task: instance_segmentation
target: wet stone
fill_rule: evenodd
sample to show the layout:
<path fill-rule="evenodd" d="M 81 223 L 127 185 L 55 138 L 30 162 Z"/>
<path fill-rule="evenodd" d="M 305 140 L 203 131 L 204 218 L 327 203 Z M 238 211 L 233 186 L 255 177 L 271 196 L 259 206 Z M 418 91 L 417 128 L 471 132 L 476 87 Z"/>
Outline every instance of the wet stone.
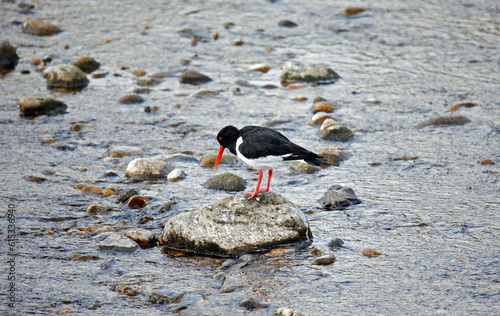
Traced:
<path fill-rule="evenodd" d="M 146 297 L 147 300 L 152 303 L 157 304 L 168 304 L 179 303 L 182 298 L 184 295 L 184 293 L 177 292 L 168 290 L 160 290 L 162 291 L 157 291 L 149 293 Z"/>
<path fill-rule="evenodd" d="M 367 248 L 362 251 L 362 255 L 368 257 L 373 258 L 371 257 L 376 257 L 381 255 L 381 253 L 374 250 L 370 248 Z"/>
<path fill-rule="evenodd" d="M 335 260 L 336 259 L 335 256 L 331 255 L 326 255 L 311 259 L 310 260 L 311 264 L 316 265 L 328 265 L 332 264 Z"/>
<path fill-rule="evenodd" d="M 334 148 L 328 147 L 323 147 L 325 148 L 320 148 L 317 153 L 318 155 L 322 157 L 321 161 L 327 164 L 334 165 L 339 165 L 340 162 L 345 160 L 346 158 L 347 160 L 347 154 L 346 154 L 342 151 Z"/>
<path fill-rule="evenodd" d="M 270 67 L 266 64 L 255 64 L 248 67 L 249 72 L 250 71 L 259 71 L 265 73 L 269 71 L 270 69 Z"/>
<path fill-rule="evenodd" d="M 140 103 L 144 102 L 144 98 L 141 97 L 141 96 L 133 94 L 129 94 L 121 97 L 118 101 L 120 103 L 125 104 L 129 104 Z"/>
<path fill-rule="evenodd" d="M 175 153 L 177 154 L 172 154 L 168 156 L 163 159 L 162 160 L 168 163 L 176 162 L 187 163 L 198 163 L 199 161 L 198 159 L 193 156 L 181 153 Z"/>
<path fill-rule="evenodd" d="M 42 182 L 46 181 L 47 179 L 43 177 L 36 176 L 30 175 L 26 175 L 28 176 L 24 176 L 24 179 L 28 181 L 41 183 Z"/>
<path fill-rule="evenodd" d="M 278 24 L 279 26 L 284 27 L 293 28 L 291 27 L 295 27 L 299 26 L 294 22 L 289 20 L 281 20 Z"/>
<path fill-rule="evenodd" d="M 315 84 L 328 84 L 333 83 L 340 79 L 339 75 L 325 64 L 310 64 L 306 65 L 301 63 L 290 61 L 292 62 L 287 62 L 283 65 L 281 77 L 281 83 L 285 86 L 291 83 L 298 82 L 307 82 Z"/>
<path fill-rule="evenodd" d="M 319 203 L 323 205 L 324 208 L 333 210 L 348 207 L 348 206 L 361 203 L 354 192 L 351 188 L 343 187 L 339 185 L 333 185 L 324 193 L 323 197 L 318 200 Z"/>
<path fill-rule="evenodd" d="M 113 157 L 120 157 L 138 155 L 142 155 L 143 153 L 142 149 L 138 147 L 132 146 L 113 145 L 109 148 L 108 148 L 107 152 L 108 156 Z"/>
<path fill-rule="evenodd" d="M 305 174 L 312 174 L 322 169 L 319 166 L 311 165 L 310 164 L 298 161 L 295 162 L 291 163 L 290 168 L 291 169 L 296 172 L 298 173 Z"/>
<path fill-rule="evenodd" d="M 71 64 L 59 64 L 48 68 L 43 72 L 43 76 L 47 79 L 47 87 L 50 89 L 81 89 L 87 86 L 89 82 L 84 72 L 77 67 Z"/>
<path fill-rule="evenodd" d="M 31 117 L 41 115 L 50 115 L 61 114 L 66 113 L 67 105 L 61 101 L 49 98 L 37 97 L 29 97 L 25 96 L 20 98 L 19 103 L 20 109 L 23 116 Z"/>
<path fill-rule="evenodd" d="M 161 83 L 161 78 L 142 78 L 138 80 L 137 83 L 139 86 L 148 87 L 155 86 Z"/>
<path fill-rule="evenodd" d="M 62 31 L 61 30 L 60 28 L 54 25 L 40 20 L 35 18 L 29 18 L 23 22 L 22 26 L 23 32 L 31 35 L 42 36 L 50 36 L 58 33 Z"/>
<path fill-rule="evenodd" d="M 320 101 L 318 102 L 314 102 L 311 108 L 311 111 L 314 113 L 323 112 L 330 113 L 332 112 L 339 107 L 336 103 L 328 101 Z"/>
<path fill-rule="evenodd" d="M 368 10 L 368 8 L 362 7 L 346 7 L 348 8 L 344 8 L 341 12 L 341 15 L 346 16 L 356 15 L 357 14 Z"/>
<path fill-rule="evenodd" d="M 180 83 L 189 84 L 193 84 L 195 85 L 205 83 L 213 80 L 207 76 L 200 73 L 196 71 L 189 70 L 184 72 L 180 75 Z"/>
<path fill-rule="evenodd" d="M 462 107 L 469 108 L 474 107 L 478 105 L 477 103 L 469 102 L 461 102 L 463 103 L 458 103 L 451 106 L 450 105 L 449 111 L 452 112 L 456 111 Z"/>
<path fill-rule="evenodd" d="M 129 71 L 133 74 L 138 77 L 141 77 L 144 76 L 146 73 L 147 72 L 141 69 L 132 69 L 134 70 Z"/>
<path fill-rule="evenodd" d="M 128 231 L 125 236 L 133 240 L 139 244 L 148 245 L 152 243 L 156 240 L 154 235 L 151 231 L 144 229 L 143 229 L 137 228 L 139 229 L 135 229 Z"/>
<path fill-rule="evenodd" d="M 332 119 L 326 119 L 322 124 L 318 132 L 319 136 L 327 140 L 346 142 L 354 136 L 353 132 L 348 128 Z"/>
<path fill-rule="evenodd" d="M 122 252 L 133 252 L 138 248 L 138 244 L 134 241 L 129 238 L 117 233 L 112 233 L 103 241 L 97 247 L 102 250 L 112 250 Z"/>
<path fill-rule="evenodd" d="M 127 202 L 127 206 L 132 208 L 139 209 L 144 207 L 148 204 L 150 200 L 147 198 L 139 195 L 135 195 L 131 197 L 130 198 Z"/>
<path fill-rule="evenodd" d="M 126 203 L 132 196 L 137 195 L 140 193 L 136 190 L 134 189 L 130 189 L 128 190 L 121 191 L 118 197 L 118 201 L 122 203 Z"/>
<path fill-rule="evenodd" d="M 250 201 L 247 195 L 241 194 L 230 196 L 216 203 L 204 207 L 194 211 L 181 213 L 170 219 L 165 225 L 163 239 L 166 247 L 171 249 L 208 255 L 213 255 L 227 257 L 237 257 L 245 253 L 249 253 L 305 241 L 312 237 L 307 219 L 297 206 L 285 199 L 280 195 L 270 192 L 265 192 Z"/>
<path fill-rule="evenodd" d="M 6 73 L 15 69 L 19 59 L 19 56 L 17 55 L 16 48 L 9 43 L 9 42 L 4 40 L 0 42 L 0 74 Z"/>
<path fill-rule="evenodd" d="M 86 73 L 91 73 L 96 70 L 100 67 L 100 63 L 98 63 L 95 59 L 88 57 L 79 57 L 73 64 Z"/>
<path fill-rule="evenodd" d="M 250 298 L 251 299 L 245 299 L 240 302 L 239 305 L 244 308 L 248 310 L 261 309 L 267 308 L 271 305 L 269 304 L 262 303 Z"/>
<path fill-rule="evenodd" d="M 278 308 L 273 314 L 273 316 L 302 316 L 304 315 L 295 310 L 290 308 Z"/>
<path fill-rule="evenodd" d="M 236 175 L 229 173 L 223 173 L 225 174 L 220 174 L 213 177 L 208 180 L 201 185 L 207 188 L 212 189 L 230 191 L 242 191 L 245 189 L 247 182 L 242 178 Z"/>
<path fill-rule="evenodd" d="M 126 169 L 126 176 L 134 180 L 140 181 L 156 179 L 161 178 L 165 178 L 172 169 L 170 165 L 163 161 L 158 159 L 152 158 L 137 158 L 129 163 Z"/>
<path fill-rule="evenodd" d="M 344 243 L 344 241 L 343 240 L 339 238 L 336 238 L 332 240 L 328 243 L 328 247 L 333 248 L 337 247 L 341 247 Z"/>
<path fill-rule="evenodd" d="M 422 128 L 428 126 L 441 126 L 462 125 L 463 125 L 472 121 L 468 118 L 462 115 L 452 114 L 448 115 L 445 115 L 432 118 L 421 123 L 416 126 L 418 128 Z"/>
<path fill-rule="evenodd" d="M 212 167 L 216 164 L 215 163 L 217 156 L 217 154 L 207 154 L 203 155 L 200 161 L 200 165 L 203 167 Z M 220 164 L 226 164 L 233 165 L 237 163 L 237 159 L 235 156 L 231 155 L 225 155 L 225 154 L 221 156 Z"/>
<path fill-rule="evenodd" d="M 96 205 L 91 205 L 87 208 L 85 216 L 86 215 L 88 217 L 93 216 L 99 213 L 103 213 L 106 212 L 106 208 Z"/>
<path fill-rule="evenodd" d="M 186 175 L 184 171 L 180 169 L 174 169 L 169 173 L 167 177 L 167 181 L 171 182 L 175 182 L 186 178 Z"/>
<path fill-rule="evenodd" d="M 321 112 L 316 112 L 311 119 L 310 124 L 311 125 L 320 125 L 327 119 L 332 119 L 334 118 L 325 112 L 323 112 L 319 111 Z"/>

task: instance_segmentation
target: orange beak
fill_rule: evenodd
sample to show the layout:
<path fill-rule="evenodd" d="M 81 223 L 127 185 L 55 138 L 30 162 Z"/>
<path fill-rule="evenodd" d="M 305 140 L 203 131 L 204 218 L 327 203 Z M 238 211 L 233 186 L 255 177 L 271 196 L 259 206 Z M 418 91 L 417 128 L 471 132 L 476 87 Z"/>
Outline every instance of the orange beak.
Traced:
<path fill-rule="evenodd" d="M 225 148 L 221 145 L 219 151 L 214 165 L 214 169 L 216 169 L 221 159 L 223 152 Z"/>

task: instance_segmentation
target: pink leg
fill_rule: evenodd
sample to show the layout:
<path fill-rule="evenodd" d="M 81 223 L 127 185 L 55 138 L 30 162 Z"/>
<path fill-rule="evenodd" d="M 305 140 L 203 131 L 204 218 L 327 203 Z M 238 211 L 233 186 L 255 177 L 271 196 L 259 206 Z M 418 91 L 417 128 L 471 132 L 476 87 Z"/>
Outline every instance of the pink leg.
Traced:
<path fill-rule="evenodd" d="M 253 198 L 258 195 L 259 191 L 260 184 L 263 176 L 263 174 L 262 170 L 259 169 L 258 172 L 259 172 L 258 181 L 256 188 L 254 192 L 244 192 L 244 194 L 248 194 L 252 195 L 247 199 L 249 200 Z"/>
<path fill-rule="evenodd" d="M 272 169 L 269 169 L 268 172 L 268 179 L 266 188 L 262 189 L 260 189 L 260 192 L 265 192 L 269 191 L 269 189 L 272 173 L 273 172 Z"/>

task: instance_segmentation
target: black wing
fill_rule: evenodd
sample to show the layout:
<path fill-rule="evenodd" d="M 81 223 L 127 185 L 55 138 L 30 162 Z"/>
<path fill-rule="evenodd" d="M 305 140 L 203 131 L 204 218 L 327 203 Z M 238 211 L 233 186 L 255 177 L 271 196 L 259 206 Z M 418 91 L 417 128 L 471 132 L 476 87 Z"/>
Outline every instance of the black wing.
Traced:
<path fill-rule="evenodd" d="M 310 151 L 291 142 L 290 140 L 280 133 L 274 130 L 268 128 L 255 126 L 247 126 L 240 130 L 241 137 L 243 138 L 243 144 L 239 149 L 244 156 L 251 159 L 268 156 L 285 156 L 283 160 L 303 160 L 309 164 L 320 165 L 320 162 L 315 159 L 321 157 Z"/>

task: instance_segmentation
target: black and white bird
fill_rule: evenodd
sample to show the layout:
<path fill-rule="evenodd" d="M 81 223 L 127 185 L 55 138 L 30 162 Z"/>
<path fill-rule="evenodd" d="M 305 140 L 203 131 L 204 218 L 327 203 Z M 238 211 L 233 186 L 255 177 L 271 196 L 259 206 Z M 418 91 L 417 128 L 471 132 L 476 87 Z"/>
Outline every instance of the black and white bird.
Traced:
<path fill-rule="evenodd" d="M 316 160 L 322 157 L 308 150 L 293 143 L 286 137 L 280 133 L 272 129 L 258 126 L 248 126 L 238 129 L 233 126 L 227 126 L 218 132 L 217 139 L 220 146 L 214 169 L 217 168 L 225 148 L 229 149 L 230 152 L 247 164 L 257 169 L 259 173 L 257 186 L 253 192 L 243 192 L 250 195 L 249 200 L 261 193 L 269 190 L 270 183 L 272 174 L 272 170 L 285 161 L 300 160 L 313 165 L 321 165 L 320 161 Z M 266 188 L 260 190 L 260 186 L 263 175 L 262 170 L 268 170 L 268 179 Z"/>

